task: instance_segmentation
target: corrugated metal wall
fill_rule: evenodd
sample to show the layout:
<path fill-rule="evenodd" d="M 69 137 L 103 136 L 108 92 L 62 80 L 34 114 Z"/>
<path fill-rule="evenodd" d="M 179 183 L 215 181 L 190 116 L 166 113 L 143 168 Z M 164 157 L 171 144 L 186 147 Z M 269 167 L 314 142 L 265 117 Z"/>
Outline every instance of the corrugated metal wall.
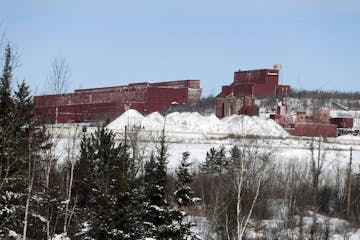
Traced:
<path fill-rule="evenodd" d="M 124 86 L 77 90 L 73 93 L 55 95 L 35 96 L 34 99 L 36 117 L 41 121 L 53 123 L 79 122 L 98 121 L 104 120 L 108 118 L 111 120 L 117 117 L 128 108 L 134 109 L 144 114 L 162 110 L 168 108 L 173 102 L 182 103 L 186 103 L 190 101 L 200 101 L 201 95 L 200 80 L 182 80 L 180 81 L 157 83 L 145 83 L 131 84 Z"/>

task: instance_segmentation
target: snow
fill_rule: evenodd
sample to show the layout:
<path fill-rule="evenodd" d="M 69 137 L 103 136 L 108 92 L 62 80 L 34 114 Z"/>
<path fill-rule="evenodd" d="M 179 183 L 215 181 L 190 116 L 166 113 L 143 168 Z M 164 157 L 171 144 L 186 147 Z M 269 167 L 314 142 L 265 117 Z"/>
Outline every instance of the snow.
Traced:
<path fill-rule="evenodd" d="M 310 164 L 312 154 L 310 148 L 313 139 L 304 137 L 291 137 L 274 121 L 259 117 L 252 117 L 240 115 L 233 115 L 220 120 L 215 115 L 203 116 L 197 113 L 172 113 L 164 117 L 156 112 L 145 117 L 134 110 L 129 110 L 109 124 L 108 128 L 122 134 L 126 126 L 140 129 L 148 139 L 139 142 L 139 150 L 144 153 L 145 160 L 154 148 L 154 143 L 150 142 L 157 139 L 151 137 L 151 133 L 160 133 L 165 126 L 167 136 L 178 136 L 177 141 L 168 142 L 169 146 L 168 170 L 174 173 L 181 161 L 183 151 L 191 152 L 189 161 L 194 163 L 191 167 L 191 171 L 196 172 L 200 163 L 204 161 L 208 150 L 212 147 L 224 146 L 227 151 L 233 146 L 244 141 L 266 153 L 272 153 L 278 170 L 286 169 L 293 165 L 300 171 Z M 331 184 L 335 179 L 337 168 L 342 173 L 346 173 L 349 161 L 350 147 L 353 147 L 353 165 L 357 167 L 360 163 L 360 137 L 347 135 L 336 138 L 321 139 L 321 155 L 324 162 L 324 168 L 321 177 L 320 185 L 326 182 Z M 346 221 L 335 218 L 327 218 L 317 214 L 316 221 L 321 224 L 325 223 L 329 225 L 333 234 L 331 239 L 335 240 L 344 239 L 344 235 L 350 239 L 360 239 L 360 230 L 351 229 Z M 62 158 L 64 162 L 69 154 L 69 146 L 74 142 L 70 135 L 54 138 L 55 148 L 55 155 Z M 270 229 L 275 229 L 284 224 L 281 220 L 281 216 L 285 214 L 279 209 L 274 209 L 279 215 L 272 219 L 264 220 L 260 223 Z M 206 238 L 209 228 L 206 219 L 197 218 L 199 225 L 192 230 L 198 233 Z M 310 213 L 302 219 L 306 225 L 310 226 L 313 220 L 312 213 Z M 229 137 L 231 134 L 246 135 L 253 136 L 246 139 Z M 261 237 L 261 233 L 250 230 L 247 236 Z M 75 148 L 79 150 L 79 135 L 76 140 Z M 314 142 L 316 155 L 318 143 L 316 138 Z M 293 234 L 296 235 L 298 230 L 295 229 Z M 57 239 L 65 236 L 59 235 Z"/>
<path fill-rule="evenodd" d="M 324 232 L 327 227 L 330 235 L 330 239 L 334 240 L 353 239 L 351 240 L 360 239 L 360 230 L 354 229 L 352 228 L 350 223 L 344 220 L 337 218 L 328 217 L 320 214 L 315 214 L 314 212 L 308 211 L 302 219 L 303 239 L 310 239 L 310 230 L 314 223 L 317 225 L 318 231 Z M 262 239 L 267 235 L 272 234 L 278 238 L 275 239 L 298 239 L 300 230 L 300 216 L 294 216 L 294 226 L 290 228 L 284 228 L 286 224 L 283 219 L 270 219 L 262 220 L 258 221 L 254 220 L 251 221 L 250 227 L 247 231 L 247 239 Z"/>
<path fill-rule="evenodd" d="M 218 239 L 218 237 L 215 233 L 211 231 L 211 225 L 207 218 L 198 216 L 188 216 L 186 220 L 187 220 L 196 224 L 195 225 L 191 227 L 191 232 L 198 236 L 201 239 Z"/>
<path fill-rule="evenodd" d="M 13 239 L 22 239 L 22 236 L 21 235 L 16 233 L 15 231 L 11 230 L 9 230 L 8 235 L 10 237 Z"/>
<path fill-rule="evenodd" d="M 344 140 L 360 141 L 360 136 L 355 136 L 350 134 L 348 135 L 344 135 L 337 137 L 337 139 Z"/>
<path fill-rule="evenodd" d="M 352 233 L 350 233 L 349 240 L 359 240 L 360 238 L 360 229 L 356 231 L 355 231 Z"/>
<path fill-rule="evenodd" d="M 110 129 L 120 129 L 118 128 L 124 129 L 125 126 L 134 126 L 141 125 L 141 123 L 144 117 L 137 111 L 132 109 L 129 109 L 109 124 L 108 127 Z"/>
<path fill-rule="evenodd" d="M 198 170 L 198 165 L 205 160 L 206 152 L 212 147 L 218 147 L 222 145 L 228 150 L 233 146 L 241 142 L 243 136 L 251 136 L 248 141 L 253 145 L 262 149 L 262 151 L 272 152 L 276 163 L 281 167 L 285 169 L 289 164 L 303 167 L 310 163 L 311 155 L 310 147 L 312 139 L 304 137 L 297 137 L 289 136 L 286 131 L 272 120 L 268 120 L 260 117 L 251 117 L 243 115 L 234 115 L 226 117 L 221 120 L 214 115 L 207 116 L 203 116 L 198 113 L 192 113 L 188 112 L 182 113 L 176 112 L 169 114 L 165 117 L 157 112 L 152 113 L 145 117 L 134 110 L 128 110 L 108 125 L 107 127 L 117 133 L 118 139 L 122 141 L 125 126 L 129 126 L 129 133 L 135 127 L 140 131 L 138 147 L 144 158 L 148 158 L 149 153 L 154 149 L 154 144 L 165 125 L 169 154 L 168 170 L 174 172 L 179 165 L 181 159 L 182 153 L 186 151 L 190 152 L 190 161 L 194 163 L 191 167 L 194 172 Z M 328 176 L 334 176 L 337 169 L 345 170 L 347 166 L 349 158 L 349 148 L 353 148 L 353 158 L 356 164 L 360 163 L 360 142 L 360 137 L 347 135 L 336 138 L 328 138 L 322 140 L 322 149 L 324 153 L 325 165 Z M 73 145 L 74 141 L 70 135 L 77 131 L 65 131 L 60 129 L 64 136 L 52 139 L 55 144 L 54 154 L 59 160 L 59 165 L 63 164 L 69 156 L 69 146 Z M 79 149 L 79 143 L 81 137 L 77 136 L 75 143 L 75 148 Z M 75 151 L 75 157 L 79 152 Z M 87 132 L 90 133 L 90 127 Z"/>
<path fill-rule="evenodd" d="M 66 234 L 55 234 L 53 238 L 51 239 L 54 240 L 70 240 L 70 238 L 66 236 L 64 235 Z"/>
<path fill-rule="evenodd" d="M 33 212 L 32 216 L 39 219 L 41 222 L 47 222 L 46 218 L 38 214 L 34 214 Z"/>
<path fill-rule="evenodd" d="M 207 116 L 203 116 L 196 112 L 177 112 L 171 113 L 164 117 L 157 112 L 151 114 L 145 117 L 135 110 L 130 109 L 124 113 L 108 125 L 108 128 L 117 132 L 123 132 L 127 125 L 130 129 L 136 127 L 140 127 L 142 131 L 149 132 L 161 132 L 164 128 L 169 135 L 176 135 L 184 137 L 182 133 L 188 133 L 189 138 L 193 138 L 196 136 L 200 138 L 205 138 L 211 135 L 227 135 L 231 134 L 242 135 L 272 136 L 283 137 L 288 136 L 288 133 L 273 120 L 255 116 L 251 117 L 244 115 L 231 115 L 221 120 L 214 115 Z"/>

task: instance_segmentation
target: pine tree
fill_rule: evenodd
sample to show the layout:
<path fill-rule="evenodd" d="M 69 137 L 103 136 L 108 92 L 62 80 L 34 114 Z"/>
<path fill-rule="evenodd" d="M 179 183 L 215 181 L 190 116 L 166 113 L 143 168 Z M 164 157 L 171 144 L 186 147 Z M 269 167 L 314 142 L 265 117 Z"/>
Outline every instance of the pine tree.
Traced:
<path fill-rule="evenodd" d="M 1 118 L 0 125 L 5 129 L 6 126 L 12 122 L 13 118 L 13 108 L 14 104 L 13 100 L 11 96 L 11 91 L 12 71 L 11 60 L 12 58 L 11 49 L 9 45 L 8 45 L 5 50 L 5 62 L 3 68 L 2 74 L 0 78 L 0 114 Z"/>
<path fill-rule="evenodd" d="M 210 174 L 220 175 L 225 171 L 229 169 L 230 163 L 228 158 L 226 158 L 225 150 L 224 146 L 222 146 L 217 150 L 216 148 L 212 148 L 207 152 L 205 161 L 201 166 L 201 171 Z"/>
<path fill-rule="evenodd" d="M 193 176 L 192 176 L 189 171 L 189 167 L 193 164 L 188 162 L 189 156 L 190 156 L 189 152 L 184 152 L 182 158 L 181 164 L 176 172 L 177 176 L 177 189 L 174 193 L 177 205 L 180 207 L 185 207 L 189 205 L 194 203 L 197 199 L 193 197 L 194 193 L 192 190 L 190 186 L 193 180 Z"/>
<path fill-rule="evenodd" d="M 18 85 L 18 88 L 16 92 L 15 90 L 14 102 L 16 118 L 19 122 L 20 125 L 27 124 L 32 121 L 33 121 L 33 99 L 31 95 L 29 90 L 29 86 L 23 81 Z"/>
<path fill-rule="evenodd" d="M 158 181 L 157 180 L 157 173 L 156 175 L 157 167 L 157 163 L 155 159 L 154 153 L 152 153 L 149 160 L 145 163 L 144 184 L 144 205 L 145 211 L 143 215 L 143 218 L 147 236 L 150 237 L 155 233 L 157 226 L 163 224 L 164 217 L 160 215 L 163 211 L 159 206 L 165 204 L 164 197 L 163 189 L 157 185 Z"/>
<path fill-rule="evenodd" d="M 151 237 L 164 238 L 168 235 L 167 230 L 168 226 L 172 223 L 172 217 L 170 211 L 170 206 L 166 197 L 166 191 L 167 177 L 166 173 L 167 155 L 167 148 L 164 131 L 163 132 L 156 147 L 156 155 L 152 154 L 149 161 L 145 165 L 145 204 L 144 223 L 147 228 L 147 237 Z"/>
<path fill-rule="evenodd" d="M 7 238 L 9 231 L 18 231 L 21 227 L 22 212 L 21 205 L 23 201 L 23 192 L 18 192 L 24 188 L 22 180 L 22 168 L 24 159 L 20 156 L 24 156 L 18 152 L 19 147 L 23 148 L 28 145 L 20 145 L 20 139 L 16 138 L 16 129 L 13 123 L 14 121 L 14 103 L 11 94 L 12 67 L 11 64 L 11 49 L 9 45 L 5 50 L 5 61 L 0 79 L 0 162 L 0 238 Z"/>
<path fill-rule="evenodd" d="M 89 138 L 83 137 L 80 147 L 81 152 L 78 164 L 75 169 L 75 182 L 74 189 L 79 195 L 79 206 L 85 207 L 85 216 L 90 220 L 90 230 L 87 237 L 98 239 L 138 239 L 141 233 L 140 221 L 141 207 L 139 182 L 133 175 L 134 170 L 128 152 L 128 146 L 122 143 L 116 143 L 114 133 L 101 127 Z"/>
<path fill-rule="evenodd" d="M 77 197 L 77 207 L 85 209 L 92 206 L 94 202 L 93 196 L 91 194 L 91 190 L 95 181 L 94 176 L 93 170 L 95 169 L 94 164 L 94 149 L 91 144 L 91 139 L 87 137 L 84 133 L 80 144 L 80 156 L 74 169 L 74 174 L 75 176 L 73 188 L 73 195 Z"/>
<path fill-rule="evenodd" d="M 188 207 L 201 200 L 199 198 L 194 197 L 194 193 L 190 186 L 193 181 L 193 176 L 189 171 L 189 167 L 194 163 L 189 163 L 188 160 L 190 155 L 189 152 L 183 152 L 181 163 L 176 172 L 177 176 L 177 189 L 174 193 L 175 199 L 177 205 L 180 209 L 184 209 Z M 197 237 L 191 233 L 190 228 L 196 224 L 191 222 L 188 215 L 184 212 L 179 212 L 178 218 L 178 222 L 180 227 L 180 234 L 183 239 L 197 239 Z"/>
<path fill-rule="evenodd" d="M 43 144 L 46 139 L 45 130 L 37 125 L 32 119 L 32 98 L 25 82 L 18 85 L 17 91 L 12 95 L 11 85 L 12 75 L 12 58 L 10 45 L 5 50 L 5 59 L 2 74 L 0 77 L 0 238 L 9 239 L 8 235 L 10 231 L 20 234 L 22 230 L 25 239 L 28 232 L 31 239 L 34 235 L 41 236 L 35 233 L 40 229 L 38 224 L 42 217 L 30 217 L 36 215 L 31 206 L 34 193 L 40 189 L 41 183 L 39 173 L 40 162 L 42 157 L 41 151 L 48 146 Z"/>
<path fill-rule="evenodd" d="M 144 237 L 159 239 L 195 239 L 197 238 L 190 233 L 191 222 L 184 222 L 185 213 L 175 208 L 174 207 L 169 200 L 169 198 L 166 194 L 167 176 L 166 167 L 168 154 L 166 140 L 164 130 L 156 148 L 156 155 L 152 154 L 149 160 L 145 165 L 144 188 L 145 195 L 143 220 L 144 224 Z"/>
<path fill-rule="evenodd" d="M 91 137 L 92 145 L 95 151 L 94 158 L 92 159 L 94 168 L 90 170 L 94 172 L 94 183 L 93 194 L 95 197 L 95 201 L 94 205 L 95 215 L 91 225 L 91 236 L 97 239 L 113 239 L 114 235 L 113 230 L 114 230 L 113 219 L 115 200 L 111 190 L 113 186 L 112 172 L 112 168 L 116 158 L 118 157 L 120 150 L 115 144 L 114 135 L 103 127 L 101 127 Z"/>

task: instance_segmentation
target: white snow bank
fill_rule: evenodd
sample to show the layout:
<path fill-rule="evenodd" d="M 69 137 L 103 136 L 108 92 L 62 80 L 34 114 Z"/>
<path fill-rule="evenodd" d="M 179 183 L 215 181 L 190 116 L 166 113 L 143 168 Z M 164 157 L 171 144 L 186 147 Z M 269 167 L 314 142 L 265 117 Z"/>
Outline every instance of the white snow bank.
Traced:
<path fill-rule="evenodd" d="M 337 139 L 348 140 L 356 141 L 360 141 L 360 136 L 356 136 L 349 134 L 348 135 L 344 135 L 337 137 Z"/>
<path fill-rule="evenodd" d="M 125 126 L 136 126 L 141 125 L 142 122 L 144 118 L 138 111 L 131 109 L 125 112 L 113 121 L 108 125 L 108 128 L 113 129 L 124 129 Z"/>
<path fill-rule="evenodd" d="M 108 125 L 107 127 L 113 130 L 122 132 L 125 128 L 125 126 L 131 127 L 136 126 L 146 131 L 161 131 L 165 125 L 166 132 L 181 133 L 193 133 L 205 135 L 210 134 L 225 134 L 248 135 L 274 136 L 281 137 L 288 136 L 287 132 L 273 120 L 255 116 L 251 117 L 244 115 L 233 115 L 226 117 L 221 120 L 214 115 L 207 116 L 203 116 L 196 112 L 185 112 L 181 113 L 177 112 L 171 113 L 164 117 L 156 111 L 145 117 L 135 110 L 128 110 Z"/>

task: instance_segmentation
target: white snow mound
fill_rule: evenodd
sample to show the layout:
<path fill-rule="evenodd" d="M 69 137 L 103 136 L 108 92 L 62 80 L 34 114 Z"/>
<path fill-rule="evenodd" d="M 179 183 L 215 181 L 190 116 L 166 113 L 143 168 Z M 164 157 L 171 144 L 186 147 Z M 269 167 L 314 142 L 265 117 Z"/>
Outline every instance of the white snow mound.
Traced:
<path fill-rule="evenodd" d="M 110 123 L 109 123 L 107 127 L 110 129 L 119 130 L 124 130 L 125 126 L 137 126 L 141 125 L 144 118 L 144 116 L 137 111 L 132 109 L 129 109 L 113 121 Z"/>
<path fill-rule="evenodd" d="M 135 110 L 132 109 L 125 112 L 120 116 L 108 125 L 108 128 L 117 131 L 123 131 L 127 125 L 130 128 L 135 126 L 137 127 L 141 126 L 142 129 L 146 131 L 160 131 L 165 127 L 166 132 L 183 133 L 193 133 L 206 135 L 207 134 L 221 134 L 250 135 L 273 136 L 278 136 L 283 137 L 288 136 L 287 132 L 273 120 L 255 116 L 251 117 L 244 115 L 233 115 L 220 119 L 213 115 L 207 116 L 203 116 L 196 112 L 177 112 L 171 113 L 164 117 L 157 112 L 152 113 L 145 117 Z"/>

